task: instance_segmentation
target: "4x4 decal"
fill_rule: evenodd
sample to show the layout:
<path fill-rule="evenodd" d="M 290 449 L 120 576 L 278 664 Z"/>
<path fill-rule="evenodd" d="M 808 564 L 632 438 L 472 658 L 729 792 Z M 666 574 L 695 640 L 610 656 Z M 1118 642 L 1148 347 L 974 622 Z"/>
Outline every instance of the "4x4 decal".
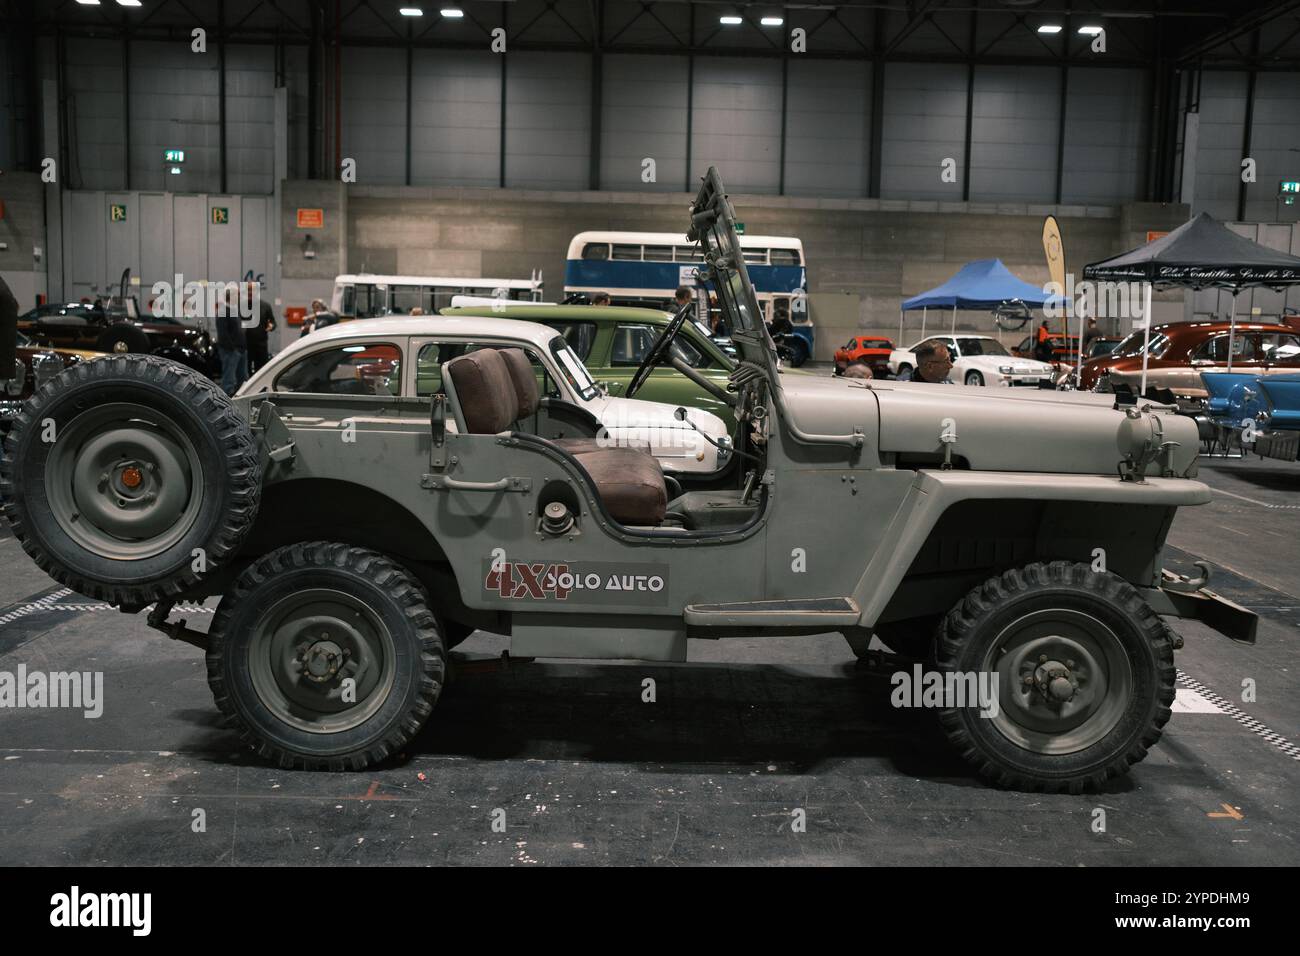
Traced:
<path fill-rule="evenodd" d="M 590 562 L 575 564 L 547 562 L 510 562 L 488 559 L 483 562 L 483 593 L 485 597 L 532 601 L 643 605 L 663 605 L 667 603 L 668 569 L 667 565 Z"/>

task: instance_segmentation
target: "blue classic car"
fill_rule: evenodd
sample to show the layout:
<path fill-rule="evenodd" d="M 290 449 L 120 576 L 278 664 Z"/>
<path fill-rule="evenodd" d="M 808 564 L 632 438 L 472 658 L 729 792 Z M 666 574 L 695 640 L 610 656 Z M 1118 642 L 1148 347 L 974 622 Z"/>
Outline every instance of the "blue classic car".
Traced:
<path fill-rule="evenodd" d="M 1256 373 L 1207 373 L 1200 375 L 1207 391 L 1206 412 L 1214 424 L 1233 431 L 1244 431 L 1254 435 L 1255 451 L 1263 457 L 1294 461 L 1300 454 L 1300 374 L 1261 376 Z"/>

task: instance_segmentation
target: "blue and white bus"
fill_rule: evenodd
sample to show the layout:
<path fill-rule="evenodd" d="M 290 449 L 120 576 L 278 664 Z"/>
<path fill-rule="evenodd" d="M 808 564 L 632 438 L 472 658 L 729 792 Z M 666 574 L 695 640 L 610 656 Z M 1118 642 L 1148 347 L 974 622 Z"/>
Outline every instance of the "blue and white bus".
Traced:
<path fill-rule="evenodd" d="M 600 291 L 610 294 L 613 304 L 671 309 L 676 288 L 683 285 L 694 287 L 693 273 L 702 261 L 700 246 L 691 244 L 684 235 L 670 233 L 590 231 L 577 234 L 571 241 L 566 259 L 565 300 L 584 299 Z M 813 355 L 814 331 L 805 300 L 794 304 L 795 295 L 804 296 L 806 288 L 806 269 L 802 243 L 798 238 L 741 235 L 740 240 L 747 268 L 766 322 L 778 314 L 788 315 L 796 334 L 807 343 L 807 355 Z"/>

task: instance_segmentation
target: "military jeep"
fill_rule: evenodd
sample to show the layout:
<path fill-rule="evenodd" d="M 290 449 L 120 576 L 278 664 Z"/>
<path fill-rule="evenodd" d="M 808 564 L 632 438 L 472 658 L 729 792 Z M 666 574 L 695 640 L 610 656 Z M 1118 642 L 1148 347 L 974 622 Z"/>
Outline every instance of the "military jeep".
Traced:
<path fill-rule="evenodd" d="M 26 550 L 56 581 L 133 613 L 148 610 L 148 623 L 204 649 L 215 701 L 256 751 L 288 768 L 359 769 L 401 751 L 430 715 L 448 675 L 448 650 L 477 627 L 508 636 L 514 656 L 686 661 L 688 639 L 841 633 L 862 660 L 883 660 L 874 635 L 896 661 L 917 661 L 944 678 L 978 676 L 1000 686 L 1000 707 L 981 709 L 950 694 L 935 700 L 942 727 L 965 758 L 1000 785 L 1077 792 L 1128 770 L 1158 740 L 1174 699 L 1176 636 L 1161 616 L 1198 616 L 1234 639 L 1254 641 L 1254 616 L 1162 566 L 1162 547 L 1177 507 L 1208 502 L 1210 491 L 1196 480 L 1196 426 L 1165 406 L 1120 406 L 1109 396 L 784 375 L 762 321 L 720 176 L 710 168 L 691 210 L 689 232 L 732 330 L 738 361 L 725 386 L 699 375 L 697 383 L 733 408 L 738 427 L 731 447 L 744 466 L 670 497 L 658 462 L 639 447 L 607 447 L 574 416 L 562 442 L 528 425 L 527 362 L 503 349 L 476 349 L 441 366 L 441 391 L 379 414 L 365 395 L 344 419 L 311 394 L 252 394 L 232 400 L 186 367 L 151 356 L 121 355 L 67 369 L 25 404 L 7 441 L 0 483 L 7 517 Z M 633 391 L 671 352 L 687 310 L 663 328 L 632 379 Z M 177 603 L 222 596 L 207 633 L 170 619 Z"/>

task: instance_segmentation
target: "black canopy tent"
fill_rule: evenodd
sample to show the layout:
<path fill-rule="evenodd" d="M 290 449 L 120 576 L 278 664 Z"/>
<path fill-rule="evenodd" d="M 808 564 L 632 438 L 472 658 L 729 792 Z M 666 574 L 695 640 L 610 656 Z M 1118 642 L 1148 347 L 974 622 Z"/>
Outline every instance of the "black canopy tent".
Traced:
<path fill-rule="evenodd" d="M 1228 368 L 1230 372 L 1234 344 L 1236 295 L 1245 288 L 1262 286 L 1279 291 L 1289 286 L 1300 284 L 1300 257 L 1266 247 L 1235 233 L 1206 213 L 1201 214 L 1166 235 L 1138 248 L 1084 267 L 1084 279 L 1096 281 L 1138 281 L 1147 285 L 1143 320 L 1149 345 L 1151 289 L 1179 287 L 1194 289 L 1215 288 L 1229 290 L 1233 295 L 1228 348 Z M 1145 394 L 1147 357 L 1144 347 L 1141 391 Z"/>

